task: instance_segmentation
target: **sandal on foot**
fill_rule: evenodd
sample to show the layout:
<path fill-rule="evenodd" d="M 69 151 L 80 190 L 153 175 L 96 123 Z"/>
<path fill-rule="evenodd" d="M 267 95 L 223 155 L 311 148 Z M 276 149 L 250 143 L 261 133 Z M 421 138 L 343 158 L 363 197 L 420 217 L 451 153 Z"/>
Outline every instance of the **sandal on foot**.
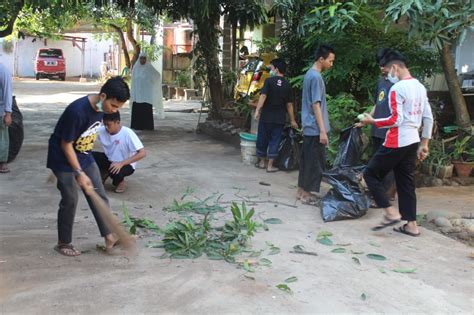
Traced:
<path fill-rule="evenodd" d="M 11 170 L 7 167 L 2 167 L 4 168 L 0 168 L 0 173 L 9 173 L 10 171 Z"/>
<path fill-rule="evenodd" d="M 307 199 L 301 197 L 300 199 L 302 203 L 302 204 L 309 205 L 317 206 L 319 201 L 317 198 L 312 197 L 306 198 Z"/>
<path fill-rule="evenodd" d="M 392 226 L 400 222 L 402 220 L 398 219 L 391 219 L 386 216 L 384 216 L 384 221 L 382 222 L 378 225 L 372 228 L 372 231 L 378 231 L 387 227 Z"/>
<path fill-rule="evenodd" d="M 72 257 L 78 256 L 82 253 L 81 252 L 74 248 L 75 247 L 71 244 L 57 244 L 54 248 L 57 252 L 65 256 Z"/>
<path fill-rule="evenodd" d="M 256 168 L 263 169 L 265 169 L 265 166 L 261 166 L 260 163 L 261 162 L 258 162 L 254 164 Z"/>
<path fill-rule="evenodd" d="M 269 173 L 274 173 L 279 171 L 279 169 L 275 168 L 270 168 L 272 169 L 267 169 L 266 172 Z"/>
<path fill-rule="evenodd" d="M 407 224 L 403 224 L 405 225 L 395 228 L 392 229 L 396 232 L 397 232 L 408 235 L 413 237 L 417 237 L 420 236 L 421 233 L 420 232 L 416 233 L 413 233 L 406 230 L 406 228 Z"/>

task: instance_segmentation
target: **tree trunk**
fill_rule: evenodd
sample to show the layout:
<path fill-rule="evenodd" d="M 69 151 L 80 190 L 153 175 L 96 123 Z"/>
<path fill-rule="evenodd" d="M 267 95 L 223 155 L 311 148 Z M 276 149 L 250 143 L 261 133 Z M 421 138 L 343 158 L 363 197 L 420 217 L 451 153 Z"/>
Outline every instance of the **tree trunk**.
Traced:
<path fill-rule="evenodd" d="M 11 16 L 7 24 L 5 29 L 0 31 L 0 38 L 2 38 L 8 36 L 12 34 L 15 22 L 20 12 L 24 5 L 24 0 L 20 0 L 22 1 L 16 1 L 15 4 L 14 10 L 11 14 Z M 4 27 L 4 24 L 0 26 Z"/>
<path fill-rule="evenodd" d="M 211 119 L 221 119 L 220 110 L 224 103 L 224 98 L 218 54 L 218 41 L 217 32 L 215 28 L 210 27 L 208 23 L 201 25 L 197 24 L 196 27 L 198 34 L 203 57 L 206 63 L 208 82 L 211 100 L 211 109 L 209 115 Z"/>
<path fill-rule="evenodd" d="M 455 112 L 456 116 L 456 123 L 463 129 L 470 131 L 471 127 L 471 123 L 467 106 L 464 96 L 462 94 L 461 87 L 455 70 L 453 58 L 450 50 L 451 46 L 447 44 L 444 44 L 440 53 L 441 53 L 441 61 L 451 98 Z"/>
<path fill-rule="evenodd" d="M 232 52 L 232 70 L 235 71 L 236 71 L 237 67 L 236 65 L 238 48 L 237 40 L 236 35 L 237 37 L 237 22 L 235 21 L 233 21 L 231 25 L 231 32 Z"/>
<path fill-rule="evenodd" d="M 127 32 L 127 37 L 130 42 L 131 43 L 134 50 L 134 54 L 131 61 L 132 65 L 133 66 L 138 59 L 141 49 L 140 44 L 138 44 L 138 43 L 133 35 L 132 19 L 131 18 L 127 18 L 127 29 L 126 34 Z"/>
<path fill-rule="evenodd" d="M 110 23 L 109 26 L 113 28 L 118 35 L 121 43 L 121 45 L 123 52 L 126 65 L 129 68 L 127 69 L 131 69 L 131 63 L 124 35 L 122 29 L 118 26 Z"/>

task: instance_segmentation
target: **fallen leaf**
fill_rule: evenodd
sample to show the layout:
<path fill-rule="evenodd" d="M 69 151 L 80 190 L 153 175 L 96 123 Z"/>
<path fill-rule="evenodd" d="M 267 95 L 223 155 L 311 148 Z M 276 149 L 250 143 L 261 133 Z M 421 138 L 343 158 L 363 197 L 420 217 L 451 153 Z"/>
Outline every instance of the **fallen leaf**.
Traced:
<path fill-rule="evenodd" d="M 260 261 L 261 265 L 266 266 L 270 266 L 272 263 L 272 261 L 266 258 L 261 258 Z"/>
<path fill-rule="evenodd" d="M 373 242 L 369 242 L 369 244 L 375 247 L 381 247 L 381 245 L 377 243 Z"/>
<path fill-rule="evenodd" d="M 364 301 L 368 298 L 367 297 L 365 293 L 362 293 L 361 296 L 360 296 L 363 301 Z"/>
<path fill-rule="evenodd" d="M 318 238 L 328 237 L 333 235 L 333 233 L 328 231 L 322 231 L 318 234 L 317 238 L 320 239 Z"/>
<path fill-rule="evenodd" d="M 304 251 L 304 246 L 302 245 L 295 245 L 294 247 L 293 245 L 293 250 L 297 252 L 302 251 Z"/>
<path fill-rule="evenodd" d="M 331 251 L 333 253 L 345 253 L 346 251 L 346 249 L 344 248 L 336 248 Z"/>
<path fill-rule="evenodd" d="M 255 278 L 251 276 L 248 275 L 244 275 L 244 277 L 250 279 L 251 280 L 255 280 Z"/>
<path fill-rule="evenodd" d="M 269 219 L 265 219 L 264 222 L 264 223 L 271 224 L 281 224 L 283 223 L 282 220 L 281 220 L 277 218 L 267 218 Z"/>
<path fill-rule="evenodd" d="M 286 283 L 290 283 L 298 281 L 297 277 L 294 276 L 286 279 L 285 280 Z"/>
<path fill-rule="evenodd" d="M 386 273 L 385 269 L 381 267 L 382 268 L 378 268 L 379 272 L 386 274 L 384 273 Z"/>
<path fill-rule="evenodd" d="M 409 269 L 405 268 L 396 268 L 391 270 L 394 272 L 399 273 L 415 273 L 416 269 L 414 268 Z"/>
<path fill-rule="evenodd" d="M 340 244 L 336 244 L 336 246 L 343 246 L 344 247 L 353 245 L 350 243 L 342 243 Z"/>
<path fill-rule="evenodd" d="M 270 248 L 270 250 L 269 255 L 273 255 L 281 253 L 280 252 L 280 248 L 276 247 L 275 248 L 274 246 Z"/>
<path fill-rule="evenodd" d="M 383 255 L 373 254 L 367 254 L 367 257 L 370 259 L 382 261 L 386 260 L 386 257 L 382 256 Z"/>
<path fill-rule="evenodd" d="M 248 260 L 245 260 L 243 263 L 243 269 L 248 272 L 255 272 L 255 270 L 254 269 L 250 267 Z"/>
<path fill-rule="evenodd" d="M 357 264 L 360 265 L 361 265 L 360 260 L 356 257 L 352 257 L 352 261 Z"/>
<path fill-rule="evenodd" d="M 327 237 L 321 237 L 323 238 L 318 238 L 317 241 L 322 244 L 328 246 L 334 245 L 333 244 L 332 240 Z"/>
<path fill-rule="evenodd" d="M 360 255 L 365 253 L 362 251 L 355 251 L 351 250 L 351 253 L 355 255 Z"/>
<path fill-rule="evenodd" d="M 262 251 L 262 250 L 260 251 L 256 251 L 250 252 L 252 253 L 248 256 L 251 257 L 259 257 L 261 255 Z"/>
<path fill-rule="evenodd" d="M 278 284 L 276 287 L 281 290 L 290 294 L 292 294 L 293 293 L 290 287 L 289 287 L 285 284 Z"/>
<path fill-rule="evenodd" d="M 265 242 L 267 246 L 272 247 L 274 246 L 274 244 L 270 242 L 267 241 Z"/>

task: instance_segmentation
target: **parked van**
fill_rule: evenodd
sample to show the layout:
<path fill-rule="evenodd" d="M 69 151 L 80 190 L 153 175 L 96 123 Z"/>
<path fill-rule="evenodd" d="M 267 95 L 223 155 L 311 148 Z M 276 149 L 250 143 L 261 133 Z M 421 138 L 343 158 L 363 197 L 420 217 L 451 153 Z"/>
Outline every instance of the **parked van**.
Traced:
<path fill-rule="evenodd" d="M 39 80 L 41 78 L 46 78 L 59 77 L 60 80 L 64 81 L 66 77 L 66 72 L 65 59 L 63 53 L 61 49 L 53 48 L 44 48 L 38 50 L 36 55 L 35 62 L 35 72 L 36 80 Z"/>

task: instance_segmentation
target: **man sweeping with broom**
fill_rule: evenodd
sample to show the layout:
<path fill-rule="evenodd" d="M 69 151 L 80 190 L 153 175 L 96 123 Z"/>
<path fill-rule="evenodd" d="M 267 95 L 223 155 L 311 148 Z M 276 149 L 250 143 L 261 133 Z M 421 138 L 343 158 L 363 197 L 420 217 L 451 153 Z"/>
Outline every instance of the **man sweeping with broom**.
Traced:
<path fill-rule="evenodd" d="M 113 215 L 108 208 L 108 200 L 102 182 L 100 172 L 91 152 L 104 113 L 113 113 L 123 106 L 130 96 L 129 88 L 121 77 L 116 77 L 108 80 L 102 87 L 99 94 L 90 94 L 71 103 L 65 110 L 59 119 L 49 141 L 47 165 L 53 172 L 57 179 L 57 187 L 61 194 L 58 215 L 58 243 L 55 247 L 56 251 L 66 256 L 77 256 L 81 253 L 72 244 L 72 233 L 75 214 L 78 201 L 78 185 L 82 189 L 98 225 L 102 237 L 104 237 L 106 250 L 111 249 L 116 243 L 120 235 L 113 235 L 115 225 L 111 223 Z"/>

